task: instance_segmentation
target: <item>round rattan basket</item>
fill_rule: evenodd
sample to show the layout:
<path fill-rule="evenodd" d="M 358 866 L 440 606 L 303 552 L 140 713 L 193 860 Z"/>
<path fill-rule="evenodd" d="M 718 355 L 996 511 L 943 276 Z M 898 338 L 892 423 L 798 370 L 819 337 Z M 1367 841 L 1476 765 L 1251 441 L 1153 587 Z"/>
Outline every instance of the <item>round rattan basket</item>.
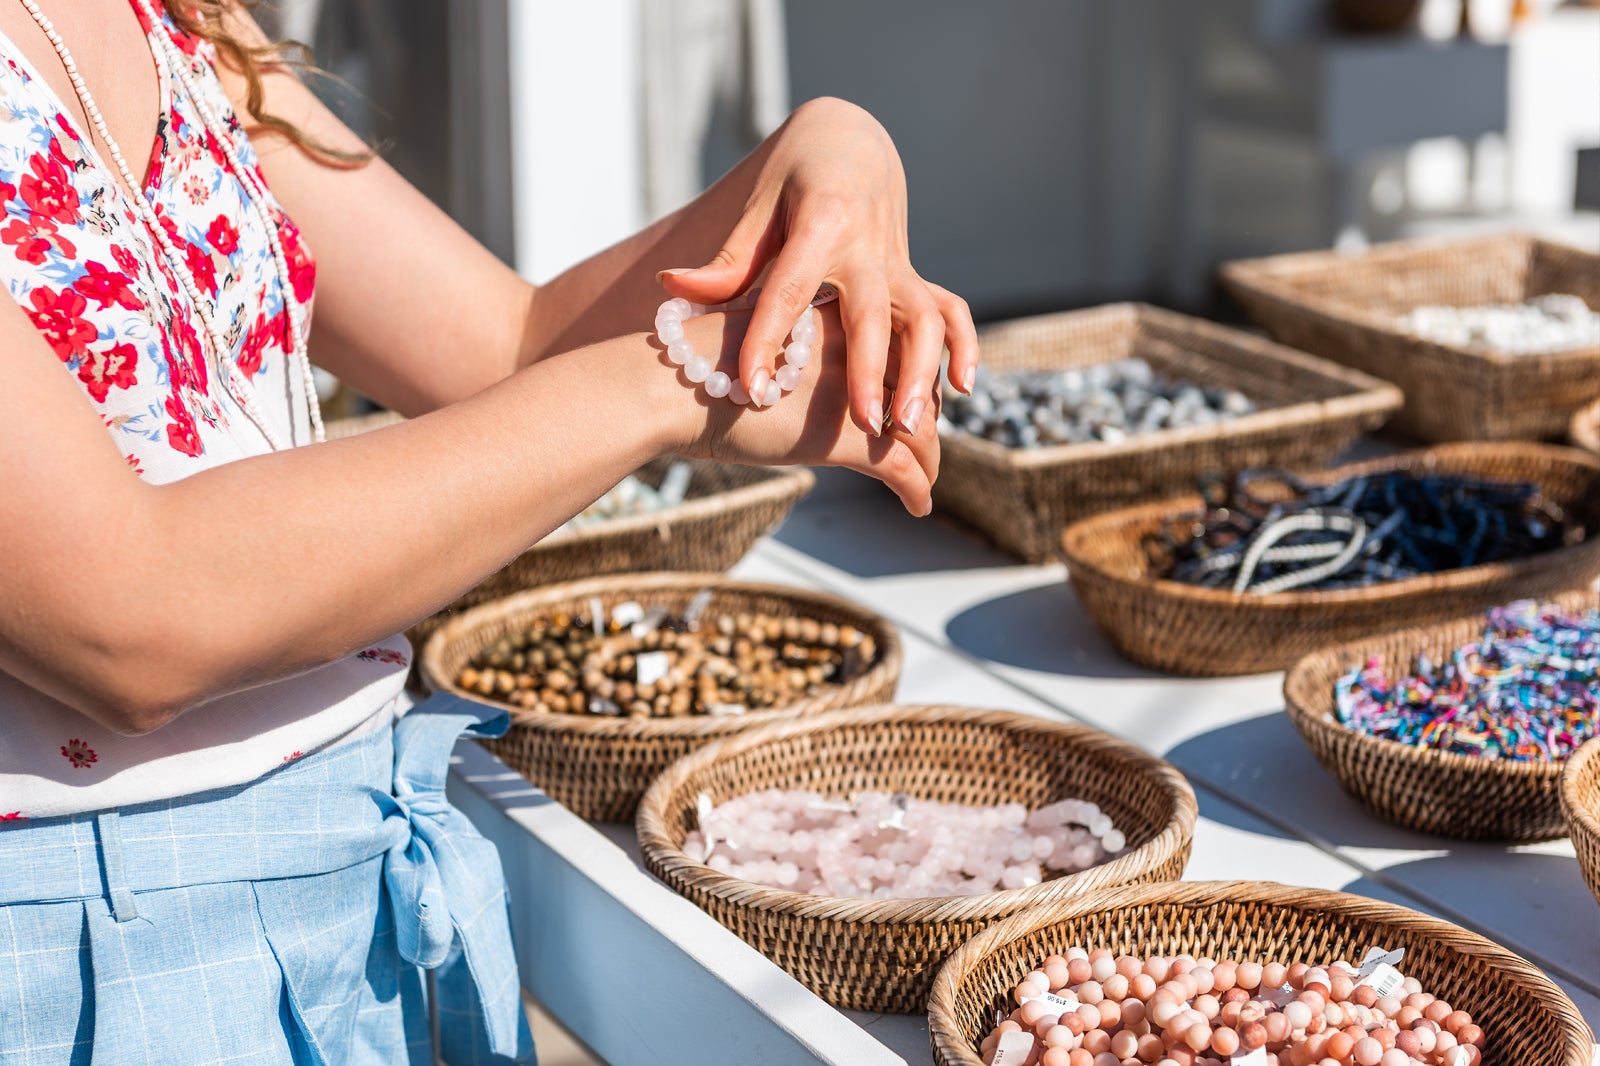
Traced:
<path fill-rule="evenodd" d="M 724 740 L 675 764 L 654 783 L 639 808 L 637 826 L 642 853 L 649 869 L 829 1002 L 842 1008 L 905 1013 L 921 1011 L 936 968 L 957 945 L 995 920 L 1035 903 L 1058 899 L 1104 885 L 1176 878 L 1188 862 L 1197 810 L 1194 792 L 1176 768 L 1141 749 L 1088 727 L 1008 712 L 941 706 L 884 706 L 793 721 Z M 1019 802 L 1032 809 L 1071 795 L 1094 801 L 1127 833 L 1128 851 L 1105 864 L 1023 888 L 970 897 L 874 900 L 807 895 L 760 886 L 716 871 L 684 854 L 681 843 L 698 822 L 697 805 L 702 793 L 715 803 L 767 788 L 803 789 L 847 797 L 866 790 L 903 792 L 917 798 L 977 805 Z"/>
<path fill-rule="evenodd" d="M 1573 418 L 1569 430 L 1569 437 L 1573 444 L 1593 454 L 1600 455 L 1600 400 L 1580 410 Z"/>
<path fill-rule="evenodd" d="M 983 1066 L 975 1048 L 995 1024 L 995 1013 L 1024 975 L 1049 955 L 1075 945 L 1135 954 L 1181 954 L 1285 962 L 1358 961 L 1371 946 L 1406 950 L 1400 970 L 1455 1007 L 1469 1012 L 1488 1038 L 1483 1061 L 1498 1066 L 1590 1066 L 1594 1039 L 1578 1008 L 1556 984 L 1528 962 L 1487 939 L 1442 920 L 1395 905 L 1345 893 L 1260 882 L 1191 882 L 1136 885 L 1106 889 L 1034 908 L 998 923 L 960 947 L 938 973 L 929 998 L 929 1026 L 935 1062 L 942 1066 Z"/>
<path fill-rule="evenodd" d="M 1420 653 L 1435 662 L 1448 661 L 1451 652 L 1482 635 L 1485 613 L 1468 618 L 1411 629 L 1318 651 L 1299 660 L 1286 674 L 1283 690 L 1287 715 L 1320 762 L 1364 806 L 1383 819 L 1420 831 L 1458 838 L 1526 842 L 1566 836 L 1559 798 L 1560 762 L 1520 762 L 1468 756 L 1422 748 L 1357 732 L 1337 721 L 1334 683 L 1346 672 L 1375 658 L 1392 677 L 1411 671 Z M 1578 612 L 1600 605 L 1600 592 L 1580 591 L 1549 598 L 1565 609 Z"/>
<path fill-rule="evenodd" d="M 1280 670 L 1316 649 L 1412 625 L 1451 619 L 1516 599 L 1546 597 L 1586 585 L 1600 575 L 1600 459 L 1570 448 L 1524 443 L 1443 445 L 1309 475 L 1310 482 L 1326 483 L 1355 475 L 1402 469 L 1419 473 L 1460 474 L 1507 482 L 1532 481 L 1586 531 L 1582 542 L 1521 559 L 1454 570 L 1354 589 L 1251 595 L 1198 587 L 1153 576 L 1145 541 L 1178 515 L 1201 513 L 1198 495 L 1124 509 L 1080 521 L 1066 528 L 1062 541 L 1071 583 L 1092 618 L 1126 657 L 1159 670 L 1197 676 L 1225 676 Z"/>
<path fill-rule="evenodd" d="M 1566 763 L 1560 784 L 1560 805 L 1584 878 L 1596 900 L 1600 903 L 1600 737 L 1586 743 Z"/>
<path fill-rule="evenodd" d="M 628 821 L 651 781 L 671 764 L 709 741 L 760 725 L 805 715 L 892 699 L 903 661 L 897 629 L 888 620 L 832 595 L 776 585 L 731 581 L 716 573 L 613 575 L 537 589 L 474 608 L 446 622 L 428 642 L 421 656 L 422 677 L 429 690 L 443 690 L 506 708 L 513 720 L 506 736 L 483 744 L 553 798 L 584 818 L 603 821 Z M 874 637 L 879 655 L 866 671 L 810 699 L 782 708 L 738 715 L 640 719 L 534 712 L 465 691 L 455 683 L 461 669 L 481 650 L 536 618 L 562 612 L 587 613 L 596 599 L 606 611 L 628 600 L 681 612 L 704 589 L 713 593 L 707 612 L 754 611 L 853 626 Z"/>

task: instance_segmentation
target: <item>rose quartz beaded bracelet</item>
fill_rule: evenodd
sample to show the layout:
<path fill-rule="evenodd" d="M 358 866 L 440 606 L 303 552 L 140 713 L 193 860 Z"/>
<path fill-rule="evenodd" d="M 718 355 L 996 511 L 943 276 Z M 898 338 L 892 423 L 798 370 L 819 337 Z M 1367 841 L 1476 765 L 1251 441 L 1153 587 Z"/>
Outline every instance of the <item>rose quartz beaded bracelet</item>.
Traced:
<path fill-rule="evenodd" d="M 670 299 L 659 306 L 655 320 L 655 331 L 670 361 L 681 368 L 691 383 L 702 386 L 710 398 L 727 398 L 739 405 L 770 406 L 798 386 L 802 370 L 810 361 L 818 334 L 814 308 L 836 300 L 839 294 L 833 286 L 824 284 L 793 326 L 783 353 L 783 361 L 759 397 L 752 397 L 740 380 L 714 368 L 711 360 L 696 353 L 684 330 L 685 321 L 713 311 L 743 310 L 753 307 L 759 290 L 753 290 L 734 301 L 708 308 L 681 298 Z"/>

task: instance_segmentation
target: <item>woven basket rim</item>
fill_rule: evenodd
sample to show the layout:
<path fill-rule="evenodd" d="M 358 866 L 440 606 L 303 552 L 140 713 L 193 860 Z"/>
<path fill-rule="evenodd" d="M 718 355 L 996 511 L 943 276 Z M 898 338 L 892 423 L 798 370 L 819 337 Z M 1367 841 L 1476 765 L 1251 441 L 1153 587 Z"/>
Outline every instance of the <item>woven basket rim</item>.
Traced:
<path fill-rule="evenodd" d="M 869 669 L 846 684 L 861 685 L 885 675 L 898 677 L 903 655 L 898 629 L 889 619 L 832 593 L 763 582 L 734 580 L 719 572 L 660 572 L 615 574 L 543 586 L 472 607 L 451 618 L 430 636 L 419 659 L 424 683 L 431 691 L 445 691 L 510 713 L 513 727 L 555 734 L 579 734 L 625 738 L 697 738 L 723 735 L 802 714 L 825 697 L 814 697 L 779 707 L 737 715 L 636 718 L 535 712 L 469 692 L 457 685 L 443 661 L 446 644 L 508 615 L 537 613 L 550 603 L 618 592 L 639 592 L 641 600 L 653 592 L 712 589 L 720 593 L 783 599 L 802 607 L 819 605 L 854 618 L 857 627 L 872 635 L 878 647 L 878 657 Z"/>
<path fill-rule="evenodd" d="M 1600 806 L 1591 806 L 1584 802 L 1579 794 L 1580 783 L 1591 775 L 1600 784 L 1600 737 L 1595 737 L 1586 742 L 1566 762 L 1562 770 L 1559 788 L 1562 809 L 1568 821 L 1580 827 L 1596 840 L 1600 840 Z"/>
<path fill-rule="evenodd" d="M 1553 980 L 1528 961 L 1482 935 L 1455 924 L 1400 905 L 1340 891 L 1293 886 L 1269 881 L 1185 881 L 1135 884 L 1102 888 L 1026 909 L 996 922 L 957 948 L 936 974 L 929 996 L 930 1038 L 936 1046 L 966 1050 L 966 1042 L 944 1004 L 954 1003 L 963 977 L 983 958 L 1043 928 L 1076 917 L 1150 905 L 1171 905 L 1197 907 L 1250 904 L 1355 917 L 1457 942 L 1529 990 L 1562 1019 L 1567 1049 L 1563 1066 L 1587 1066 L 1593 1051 L 1592 1033 L 1575 1004 Z M 973 1063 L 978 1056 L 966 1051 Z"/>
<path fill-rule="evenodd" d="M 1213 425 L 1172 428 L 1131 436 L 1120 442 L 1090 441 L 1016 450 L 953 428 L 940 428 L 941 446 L 959 451 L 973 460 L 1008 469 L 1047 467 L 1081 459 L 1131 456 L 1201 442 L 1247 435 L 1289 424 L 1376 412 L 1391 415 L 1404 404 L 1399 387 L 1362 372 L 1243 331 L 1141 302 L 1123 302 L 1075 310 L 1022 317 L 985 327 L 979 333 L 979 342 L 999 328 L 1009 330 L 1037 325 L 1070 324 L 1086 320 L 1127 316 L 1137 325 L 1153 323 L 1188 331 L 1292 365 L 1302 376 L 1312 376 L 1344 386 L 1349 391 L 1323 401 L 1307 401 L 1261 410 Z M 1197 357 L 1206 358 L 1204 353 L 1190 352 Z"/>
<path fill-rule="evenodd" d="M 1583 541 L 1521 558 L 1465 567 L 1351 589 L 1297 590 L 1264 594 L 1239 593 L 1203 587 L 1143 573 L 1132 577 L 1106 569 L 1079 546 L 1108 530 L 1115 532 L 1160 516 L 1172 517 L 1201 510 L 1204 500 L 1192 494 L 1106 512 L 1073 522 L 1061 534 L 1061 546 L 1070 576 L 1076 567 L 1091 571 L 1101 579 L 1126 588 L 1152 589 L 1169 598 L 1221 605 L 1242 605 L 1254 608 L 1283 609 L 1406 599 L 1420 591 L 1446 591 L 1480 584 L 1487 576 L 1511 580 L 1545 569 L 1551 560 L 1582 550 L 1600 540 L 1600 530 L 1585 529 Z M 1589 468 L 1600 479 L 1600 458 L 1571 447 L 1523 442 L 1491 441 L 1441 444 L 1301 475 L 1312 483 L 1329 483 L 1351 476 L 1476 456 L 1511 455 L 1558 460 Z"/>
<path fill-rule="evenodd" d="M 748 730 L 717 741 L 678 760 L 654 781 L 639 805 L 635 823 L 642 853 L 667 875 L 692 876 L 695 888 L 728 903 L 753 910 L 784 913 L 794 917 L 872 925 L 977 921 L 1070 893 L 1086 874 L 1133 879 L 1144 869 L 1159 868 L 1190 841 L 1198 815 L 1197 799 L 1187 779 L 1173 765 L 1133 744 L 1086 725 L 1003 710 L 936 704 L 881 704 L 815 715 Z M 1148 841 L 1109 862 L 1023 888 L 1001 890 L 983 895 L 881 900 L 831 897 L 770 888 L 722 873 L 691 859 L 662 827 L 671 799 L 687 780 L 726 755 L 738 755 L 765 744 L 840 726 L 868 726 L 899 721 L 968 723 L 1064 737 L 1145 765 L 1173 802 L 1175 816 Z"/>
<path fill-rule="evenodd" d="M 1590 453 L 1600 454 L 1600 399 L 1582 408 L 1573 416 L 1569 429 L 1569 438 L 1574 445 Z"/>
<path fill-rule="evenodd" d="M 1547 361 L 1554 363 L 1600 361 L 1600 344 L 1550 352 L 1515 354 L 1493 349 L 1439 343 L 1406 332 L 1387 316 L 1380 315 L 1357 303 L 1331 298 L 1319 291 L 1305 289 L 1284 280 L 1284 274 L 1293 269 L 1371 266 L 1403 261 L 1418 254 L 1450 250 L 1463 252 L 1507 244 L 1521 245 L 1530 251 L 1543 246 L 1593 258 L 1600 269 L 1600 256 L 1578 247 L 1520 231 L 1463 238 L 1422 238 L 1382 243 L 1357 253 L 1326 249 L 1234 261 L 1222 264 L 1219 275 L 1229 286 L 1261 292 L 1287 302 L 1422 346 L 1436 354 L 1504 367 Z"/>
<path fill-rule="evenodd" d="M 1510 780 L 1553 781 L 1561 776 L 1566 761 L 1513 761 L 1476 757 L 1430 748 L 1422 748 L 1359 732 L 1340 723 L 1334 712 L 1334 696 L 1330 690 L 1326 707 L 1305 706 L 1294 695 L 1306 675 L 1329 663 L 1348 662 L 1362 656 L 1375 643 L 1392 644 L 1410 649 L 1405 655 L 1414 657 L 1416 649 L 1436 636 L 1455 627 L 1486 621 L 1490 612 L 1482 611 L 1424 625 L 1411 627 L 1374 638 L 1351 641 L 1323 648 L 1301 657 L 1285 673 L 1282 690 L 1287 716 L 1307 741 L 1313 732 L 1370 753 L 1374 760 L 1394 761 Z M 1582 601 L 1596 602 L 1596 594 L 1586 589 L 1576 589 L 1559 595 L 1540 598 L 1541 604 L 1555 602 L 1568 607 Z"/>

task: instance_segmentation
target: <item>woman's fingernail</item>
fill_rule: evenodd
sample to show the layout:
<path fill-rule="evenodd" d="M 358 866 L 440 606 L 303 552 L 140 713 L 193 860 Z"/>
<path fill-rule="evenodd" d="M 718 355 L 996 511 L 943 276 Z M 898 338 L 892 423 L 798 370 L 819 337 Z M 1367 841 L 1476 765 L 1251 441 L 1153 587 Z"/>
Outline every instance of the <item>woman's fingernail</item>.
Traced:
<path fill-rule="evenodd" d="M 961 388 L 963 393 L 970 394 L 975 384 L 975 367 L 970 366 L 964 369 L 961 380 Z"/>
<path fill-rule="evenodd" d="M 884 421 L 882 403 L 880 399 L 874 398 L 869 406 L 868 411 L 868 431 L 874 438 L 882 435 Z"/>
<path fill-rule="evenodd" d="M 771 379 L 769 373 L 764 369 L 758 369 L 752 377 L 749 387 L 749 392 L 753 398 L 752 403 L 756 406 L 763 406 L 762 401 L 766 394 L 768 384 Z"/>
<path fill-rule="evenodd" d="M 669 276 L 674 277 L 691 272 L 692 268 L 669 268 L 657 272 L 656 279 L 659 285 L 663 278 Z"/>
<path fill-rule="evenodd" d="M 905 431 L 913 435 L 917 432 L 922 417 L 926 409 L 926 400 L 920 397 L 911 400 L 904 406 L 902 416 L 902 425 Z"/>

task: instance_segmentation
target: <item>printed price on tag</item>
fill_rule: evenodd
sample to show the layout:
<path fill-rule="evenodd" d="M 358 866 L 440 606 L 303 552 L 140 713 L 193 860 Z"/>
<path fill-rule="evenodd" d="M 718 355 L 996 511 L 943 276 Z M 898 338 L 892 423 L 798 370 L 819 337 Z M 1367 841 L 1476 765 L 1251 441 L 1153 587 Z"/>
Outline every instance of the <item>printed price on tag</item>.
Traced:
<path fill-rule="evenodd" d="M 653 685 L 667 675 L 671 666 L 671 657 L 667 651 L 642 652 L 635 657 L 636 667 L 636 683 L 641 686 Z"/>
<path fill-rule="evenodd" d="M 1267 1066 L 1267 1061 L 1265 1046 L 1248 1051 L 1230 1056 L 1230 1066 Z"/>
<path fill-rule="evenodd" d="M 1069 991 L 1064 996 L 1049 992 L 1036 996 L 1024 998 L 1021 1002 L 1025 1004 L 1029 1002 L 1042 1002 L 1059 1016 L 1077 1010 L 1080 1004 L 1075 994 Z"/>
<path fill-rule="evenodd" d="M 990 1061 L 991 1066 L 1022 1066 L 1032 1051 L 1035 1043 L 1034 1034 L 1021 1030 L 1012 1030 L 1003 1034 L 996 1047 L 994 1056 Z"/>

